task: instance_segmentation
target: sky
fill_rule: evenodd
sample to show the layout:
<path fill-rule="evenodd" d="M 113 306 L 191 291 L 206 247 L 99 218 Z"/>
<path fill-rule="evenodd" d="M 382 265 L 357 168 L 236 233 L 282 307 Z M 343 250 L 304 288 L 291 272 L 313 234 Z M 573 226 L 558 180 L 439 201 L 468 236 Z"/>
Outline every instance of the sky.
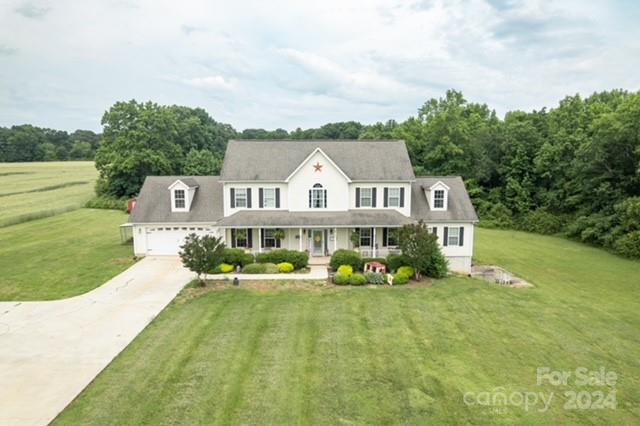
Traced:
<path fill-rule="evenodd" d="M 102 114 L 117 101 L 136 100 L 204 108 L 215 120 L 232 124 L 238 131 L 245 128 L 288 129 L 316 127 L 328 122 L 355 120 L 366 124 L 393 119 L 400 121 L 412 116 L 427 99 L 444 96 L 449 88 L 462 91 L 469 101 L 487 104 L 501 115 L 510 110 L 530 110 L 556 106 L 564 96 L 620 88 L 636 91 L 640 88 L 640 1 L 547 1 L 529 0 L 411 1 L 389 0 L 256 1 L 174 0 L 0 0 L 0 126 L 28 124 L 71 131 L 79 128 L 100 131 Z"/>

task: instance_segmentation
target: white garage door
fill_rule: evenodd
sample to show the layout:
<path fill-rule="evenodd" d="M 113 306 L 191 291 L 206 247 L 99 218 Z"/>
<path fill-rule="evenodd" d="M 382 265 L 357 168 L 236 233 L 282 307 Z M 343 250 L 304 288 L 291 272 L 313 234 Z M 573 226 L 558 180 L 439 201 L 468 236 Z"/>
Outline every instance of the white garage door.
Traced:
<path fill-rule="evenodd" d="M 212 229 L 205 227 L 152 227 L 147 229 L 147 252 L 151 255 L 177 255 L 180 250 L 180 247 L 183 243 L 186 236 L 192 233 L 199 235 L 212 234 Z"/>

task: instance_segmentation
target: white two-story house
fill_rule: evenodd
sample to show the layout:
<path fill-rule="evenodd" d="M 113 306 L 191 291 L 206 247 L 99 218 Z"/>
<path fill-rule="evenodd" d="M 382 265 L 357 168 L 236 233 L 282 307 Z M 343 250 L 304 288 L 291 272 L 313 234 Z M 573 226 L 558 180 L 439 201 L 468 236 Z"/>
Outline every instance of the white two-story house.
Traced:
<path fill-rule="evenodd" d="M 280 248 L 308 251 L 313 256 L 328 256 L 338 249 L 353 249 L 368 257 L 381 257 L 397 251 L 397 230 L 405 224 L 424 221 L 436 235 L 452 270 L 466 272 L 470 271 L 473 249 L 474 227 L 478 220 L 461 177 L 415 177 L 404 141 L 334 141 L 330 140 L 292 141 L 233 140 L 229 142 L 220 176 L 149 176 L 145 181 L 129 220 L 133 227 L 135 255 L 176 255 L 185 237 L 188 233 L 221 235 L 228 246 L 259 252 Z"/>

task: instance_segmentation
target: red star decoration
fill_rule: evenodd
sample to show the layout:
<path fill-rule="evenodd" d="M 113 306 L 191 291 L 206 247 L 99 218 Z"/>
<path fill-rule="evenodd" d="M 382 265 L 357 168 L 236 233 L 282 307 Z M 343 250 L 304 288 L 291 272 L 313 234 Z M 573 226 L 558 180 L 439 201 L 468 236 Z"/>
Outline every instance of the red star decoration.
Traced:
<path fill-rule="evenodd" d="M 323 165 L 322 165 L 318 162 L 314 165 L 313 166 L 315 170 L 313 171 L 318 172 L 322 172 L 322 169 Z"/>

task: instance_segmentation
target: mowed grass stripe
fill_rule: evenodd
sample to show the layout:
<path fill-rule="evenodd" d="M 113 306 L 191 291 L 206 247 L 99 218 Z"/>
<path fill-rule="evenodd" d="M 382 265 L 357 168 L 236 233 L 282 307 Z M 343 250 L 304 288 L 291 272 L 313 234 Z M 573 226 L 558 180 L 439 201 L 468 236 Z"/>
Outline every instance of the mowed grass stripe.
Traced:
<path fill-rule="evenodd" d="M 74 211 L 43 219 L 0 228 L 0 300 L 51 300 L 74 296 L 93 289 L 133 264 L 130 244 L 121 244 L 118 226 L 126 221 L 127 216 L 122 212 L 106 210 L 79 209 Z"/>
<path fill-rule="evenodd" d="M 0 180 L 2 184 L 0 191 L 3 206 L 0 210 L 0 227 L 12 225 L 56 215 L 83 207 L 88 200 L 94 196 L 94 186 L 97 176 L 97 172 L 92 162 L 42 162 L 40 163 L 0 163 Z"/>

